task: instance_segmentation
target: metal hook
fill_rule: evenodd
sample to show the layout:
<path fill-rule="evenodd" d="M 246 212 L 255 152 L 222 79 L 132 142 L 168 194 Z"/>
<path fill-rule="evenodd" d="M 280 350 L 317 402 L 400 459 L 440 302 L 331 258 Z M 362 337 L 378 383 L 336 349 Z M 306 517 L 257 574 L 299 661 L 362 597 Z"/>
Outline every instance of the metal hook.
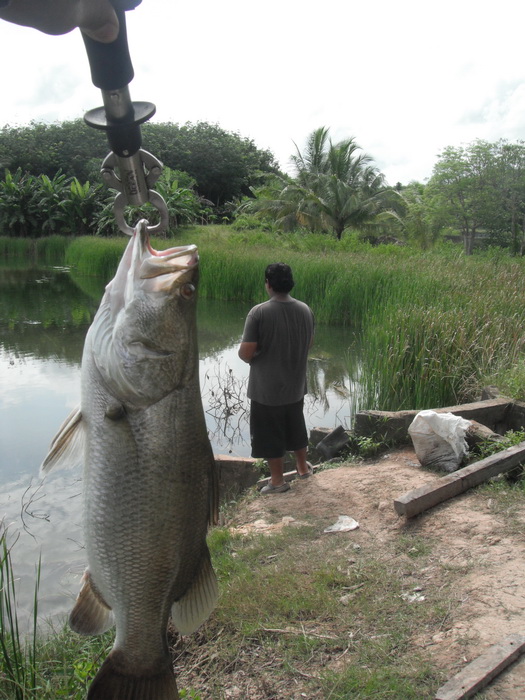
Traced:
<path fill-rule="evenodd" d="M 169 223 L 169 215 L 167 205 L 163 197 L 157 192 L 153 190 L 148 190 L 148 200 L 152 206 L 158 210 L 160 215 L 160 220 L 157 224 L 147 227 L 149 234 L 153 235 L 167 230 Z M 115 198 L 114 207 L 115 218 L 119 228 L 123 233 L 129 236 L 133 235 L 134 229 L 125 221 L 124 211 L 127 204 L 123 193 L 119 192 Z"/>

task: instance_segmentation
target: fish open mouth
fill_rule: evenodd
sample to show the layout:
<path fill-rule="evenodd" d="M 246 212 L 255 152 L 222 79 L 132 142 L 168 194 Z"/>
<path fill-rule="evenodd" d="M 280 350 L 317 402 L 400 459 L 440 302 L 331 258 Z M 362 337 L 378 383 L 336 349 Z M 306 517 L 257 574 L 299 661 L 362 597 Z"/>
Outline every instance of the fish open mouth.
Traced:
<path fill-rule="evenodd" d="M 199 261 L 197 246 L 193 244 L 175 247 L 159 251 L 153 248 L 149 239 L 149 235 L 145 221 L 140 221 L 135 230 L 135 235 L 132 267 L 136 270 L 140 279 L 146 280 L 169 275 L 169 283 L 163 284 L 163 289 L 178 282 L 182 284 L 187 277 L 186 273 L 191 273 L 197 268 Z"/>
<path fill-rule="evenodd" d="M 157 251 L 151 245 L 149 237 L 146 242 L 147 248 L 151 256 L 165 260 L 169 260 L 190 255 L 194 253 L 195 260 L 193 264 L 189 263 L 188 265 L 192 267 L 198 264 L 197 246 L 194 244 L 190 244 L 185 246 L 173 247 L 168 249 Z"/>

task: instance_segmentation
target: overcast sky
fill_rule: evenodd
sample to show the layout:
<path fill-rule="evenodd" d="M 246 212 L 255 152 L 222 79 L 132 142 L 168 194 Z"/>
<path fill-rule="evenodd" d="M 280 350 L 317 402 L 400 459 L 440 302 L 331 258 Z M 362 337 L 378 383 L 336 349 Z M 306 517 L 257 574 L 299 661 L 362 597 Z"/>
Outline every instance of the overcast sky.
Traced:
<path fill-rule="evenodd" d="M 174 0 L 146 0 L 127 16 L 129 46 L 136 75 L 130 86 L 132 99 L 153 102 L 158 108 L 154 120 L 177 123 L 207 121 L 254 140 L 258 147 L 271 149 L 284 170 L 289 170 L 289 156 L 295 152 L 294 142 L 302 149 L 309 134 L 320 126 L 329 127 L 333 141 L 352 137 L 374 160 L 390 184 L 428 179 L 440 151 L 448 145 L 459 146 L 475 139 L 516 141 L 525 138 L 525 8 L 518 0 L 483 3 L 466 0 L 397 0 L 308 2 L 304 0 L 267 0 L 263 3 L 242 0 L 178 2 Z M 0 21 L 0 58 L 2 66 L 0 108 L 0 126 L 25 124 L 32 120 L 56 121 L 81 117 L 86 110 L 102 105 L 100 91 L 92 85 L 84 46 L 78 29 L 63 37 L 49 37 L 31 29 L 18 27 Z"/>

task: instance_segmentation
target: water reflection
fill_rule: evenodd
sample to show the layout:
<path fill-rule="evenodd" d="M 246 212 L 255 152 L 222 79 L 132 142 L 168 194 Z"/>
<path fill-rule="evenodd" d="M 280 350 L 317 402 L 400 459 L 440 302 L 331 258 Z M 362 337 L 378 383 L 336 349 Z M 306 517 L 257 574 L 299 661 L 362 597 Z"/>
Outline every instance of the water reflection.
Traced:
<path fill-rule="evenodd" d="M 41 572 L 39 592 L 39 610 L 41 618 L 57 620 L 68 613 L 80 587 L 80 579 L 86 565 L 82 542 L 81 515 L 81 487 L 80 474 L 68 470 L 50 476 L 42 482 L 37 478 L 28 479 L 23 478 L 5 485 L 0 495 L 0 512 L 3 517 L 3 525 L 7 532 L 13 566 L 17 582 L 17 598 L 21 625 L 29 625 L 35 583 L 35 567 L 41 557 Z"/>
<path fill-rule="evenodd" d="M 96 311 L 103 288 L 101 281 L 74 279 L 64 270 L 17 270 L 0 268 L 0 485 L 0 516 L 18 542 L 14 548 L 15 570 L 20 580 L 20 600 L 27 605 L 33 593 L 34 567 L 42 550 L 41 613 L 49 616 L 70 608 L 69 598 L 76 594 L 84 562 L 80 524 L 80 472 L 68 471 L 50 475 L 42 484 L 38 477 L 38 467 L 46 453 L 50 440 L 65 417 L 80 401 L 80 364 L 84 337 Z M 237 350 L 249 304 L 201 300 L 198 312 L 201 387 L 208 429 L 214 452 L 248 456 L 249 450 L 246 387 L 249 367 L 237 358 Z M 354 340 L 348 330 L 319 327 L 308 368 L 309 393 L 304 402 L 308 427 L 349 425 L 353 411 L 353 385 L 348 375 L 349 349 Z"/>

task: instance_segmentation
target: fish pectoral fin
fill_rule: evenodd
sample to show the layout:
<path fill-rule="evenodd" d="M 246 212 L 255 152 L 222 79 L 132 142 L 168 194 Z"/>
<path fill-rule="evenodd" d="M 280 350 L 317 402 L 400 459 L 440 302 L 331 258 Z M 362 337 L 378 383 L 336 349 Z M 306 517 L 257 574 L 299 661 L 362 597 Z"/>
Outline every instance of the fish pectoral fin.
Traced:
<path fill-rule="evenodd" d="M 211 562 L 209 552 L 206 546 L 206 552 L 202 559 L 200 568 L 190 587 L 182 597 L 173 604 L 171 612 L 173 623 L 181 635 L 187 635 L 193 633 L 209 616 L 215 607 L 218 597 L 218 589 L 217 580 Z"/>
<path fill-rule="evenodd" d="M 80 408 L 76 408 L 68 416 L 59 429 L 52 441 L 48 453 L 40 467 L 40 473 L 45 474 L 56 468 L 69 467 L 73 467 L 79 465 L 83 462 L 83 456 L 85 439 L 81 413 Z"/>
<path fill-rule="evenodd" d="M 82 578 L 82 586 L 79 593 L 74 607 L 70 614 L 69 623 L 72 630 L 80 634 L 89 635 L 96 635 L 104 633 L 114 625 L 114 616 L 111 609 L 100 594 L 97 589 L 88 570 L 87 569 Z"/>

